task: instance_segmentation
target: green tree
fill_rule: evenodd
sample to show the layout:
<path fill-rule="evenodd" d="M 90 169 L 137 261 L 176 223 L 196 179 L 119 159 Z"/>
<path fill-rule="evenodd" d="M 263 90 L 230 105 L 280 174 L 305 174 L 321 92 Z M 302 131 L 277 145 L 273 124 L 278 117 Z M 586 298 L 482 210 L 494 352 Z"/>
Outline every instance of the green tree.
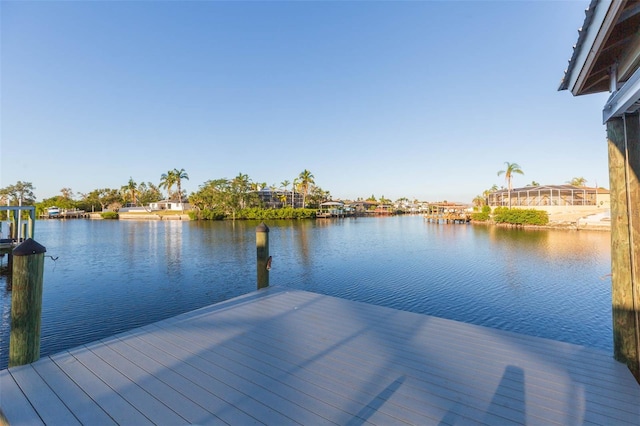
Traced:
<path fill-rule="evenodd" d="M 137 197 L 138 193 L 137 184 L 131 176 L 127 184 L 121 187 L 123 195 L 123 199 L 126 203 L 129 199 L 134 206 L 137 205 Z"/>
<path fill-rule="evenodd" d="M 173 170 L 176 181 L 178 196 L 178 202 L 182 203 L 183 197 L 182 189 L 181 184 L 182 180 L 189 180 L 189 176 L 184 169 L 177 170 L 179 169 L 175 169 Z"/>
<path fill-rule="evenodd" d="M 507 182 L 508 192 L 509 208 L 511 208 L 511 200 L 512 182 L 513 174 L 519 174 L 524 175 L 524 173 L 519 165 L 516 163 L 505 162 L 506 168 L 505 170 L 500 170 L 497 174 L 499 176 L 503 174 L 505 175 L 505 181 Z"/>
<path fill-rule="evenodd" d="M 85 202 L 90 205 L 99 204 L 103 212 L 109 205 L 112 205 L 120 202 L 121 198 L 119 193 L 117 189 L 105 188 L 101 189 L 97 189 L 90 192 L 87 196 Z"/>
<path fill-rule="evenodd" d="M 587 181 L 584 177 L 575 177 L 568 181 L 566 182 L 569 184 L 575 186 L 581 187 L 585 186 L 585 185 Z"/>
<path fill-rule="evenodd" d="M 172 200 L 171 188 L 177 183 L 177 177 L 175 173 L 175 168 L 174 170 L 170 170 L 162 174 L 160 179 L 159 188 L 167 188 L 167 199 Z"/>
<path fill-rule="evenodd" d="M 529 185 L 529 186 L 536 187 L 540 186 L 540 185 L 537 181 L 533 180 L 532 181 Z"/>
<path fill-rule="evenodd" d="M 309 195 L 309 208 L 319 208 L 320 204 L 331 199 L 330 191 L 325 191 L 321 188 L 317 186 L 314 186 L 311 191 Z"/>
<path fill-rule="evenodd" d="M 230 203 L 230 184 L 229 180 L 222 178 L 223 179 L 210 180 L 201 185 L 200 186 L 198 191 L 192 194 L 189 198 L 190 203 L 198 210 L 202 211 L 207 210 L 218 210 L 226 212 Z"/>
<path fill-rule="evenodd" d="M 309 170 L 305 169 L 300 173 L 298 177 L 300 186 L 303 194 L 303 208 L 307 207 L 306 206 L 306 198 L 310 190 L 310 186 L 315 183 L 313 174 Z"/>
<path fill-rule="evenodd" d="M 288 186 L 292 183 L 288 180 L 285 180 L 280 183 L 281 187 L 284 191 L 285 192 L 281 194 L 280 193 L 279 198 L 283 205 L 283 207 L 286 206 L 287 194 L 286 195 L 288 188 L 287 190 Z"/>
<path fill-rule="evenodd" d="M 59 208 L 67 210 L 71 210 L 77 208 L 77 203 L 70 198 L 63 195 L 58 195 L 53 197 L 45 199 L 37 204 L 38 209 L 40 212 L 44 212 L 46 208 L 50 207 L 55 206 Z"/>
<path fill-rule="evenodd" d="M 0 190 L 0 197 L 4 200 L 4 204 L 19 205 L 35 205 L 35 196 L 33 192 L 35 189 L 32 183 L 19 181 L 16 184 L 5 187 Z"/>
<path fill-rule="evenodd" d="M 235 215 L 237 210 L 242 209 L 248 206 L 249 193 L 251 186 L 249 176 L 240 172 L 235 178 L 231 180 L 229 190 L 230 188 L 230 196 L 228 206 L 232 211 L 232 217 L 235 221 Z"/>
<path fill-rule="evenodd" d="M 161 192 L 158 187 L 151 182 L 141 182 L 138 186 L 137 190 L 138 192 L 138 200 L 141 205 L 145 206 L 149 204 L 154 202 L 159 201 L 163 198 Z"/>
<path fill-rule="evenodd" d="M 472 201 L 473 205 L 477 207 L 480 207 L 485 205 L 486 204 L 486 200 L 484 196 L 480 195 L 477 195 Z"/>
<path fill-rule="evenodd" d="M 65 187 L 60 190 L 61 193 L 63 198 L 68 200 L 72 200 L 73 198 L 73 192 L 71 188 Z"/>

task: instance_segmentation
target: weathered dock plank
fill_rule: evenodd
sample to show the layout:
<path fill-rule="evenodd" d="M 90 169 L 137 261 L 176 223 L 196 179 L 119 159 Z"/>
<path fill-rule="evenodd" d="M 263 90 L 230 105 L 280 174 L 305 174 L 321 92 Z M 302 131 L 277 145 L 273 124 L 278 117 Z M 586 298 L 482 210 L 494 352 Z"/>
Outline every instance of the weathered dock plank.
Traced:
<path fill-rule="evenodd" d="M 609 354 L 584 347 L 300 291 L 271 287 L 52 356 L 30 365 L 0 371 L 0 405 L 12 424 L 114 424 L 227 424 L 358 425 L 454 424 L 637 425 L 640 421 L 640 387 L 626 367 Z"/>

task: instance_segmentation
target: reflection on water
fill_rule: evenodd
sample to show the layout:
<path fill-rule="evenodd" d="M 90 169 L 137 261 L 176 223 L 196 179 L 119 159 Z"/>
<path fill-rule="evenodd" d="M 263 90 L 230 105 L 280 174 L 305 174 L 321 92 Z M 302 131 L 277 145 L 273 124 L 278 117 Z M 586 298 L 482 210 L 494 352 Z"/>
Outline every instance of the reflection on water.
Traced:
<path fill-rule="evenodd" d="M 310 221 L 270 221 L 270 253 L 273 257 L 270 284 L 302 289 L 344 298 L 611 350 L 610 263 L 609 233 L 556 230 L 531 231 L 483 226 L 431 224 L 418 217 L 392 217 Z M 46 355 L 255 290 L 256 284 L 255 222 L 202 222 L 156 221 L 147 222 L 66 220 L 37 222 L 36 238 L 57 261 L 45 261 L 41 354 Z M 7 367 L 10 296 L 1 280 L 0 367 Z"/>

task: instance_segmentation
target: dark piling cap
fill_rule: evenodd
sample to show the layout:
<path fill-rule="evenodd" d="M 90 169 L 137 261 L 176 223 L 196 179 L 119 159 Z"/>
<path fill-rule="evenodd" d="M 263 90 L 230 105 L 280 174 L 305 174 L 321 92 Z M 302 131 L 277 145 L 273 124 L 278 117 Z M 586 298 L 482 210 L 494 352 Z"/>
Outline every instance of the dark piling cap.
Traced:
<path fill-rule="evenodd" d="M 12 254 L 15 256 L 25 256 L 35 254 L 41 254 L 46 252 L 46 248 L 31 238 L 28 238 L 20 244 L 13 250 Z"/>
<path fill-rule="evenodd" d="M 263 221 L 261 224 L 256 227 L 256 232 L 264 232 L 268 233 L 269 232 L 269 228 L 267 226 Z"/>

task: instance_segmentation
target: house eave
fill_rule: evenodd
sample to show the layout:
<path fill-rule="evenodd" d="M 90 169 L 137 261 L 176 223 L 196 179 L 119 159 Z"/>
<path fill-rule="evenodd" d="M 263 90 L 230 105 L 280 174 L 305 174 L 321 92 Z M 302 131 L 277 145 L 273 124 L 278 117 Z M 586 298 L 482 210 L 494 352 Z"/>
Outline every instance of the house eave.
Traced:
<path fill-rule="evenodd" d="M 606 1 L 592 0 L 588 8 L 585 12 L 585 20 L 582 27 L 579 31 L 579 37 L 564 77 L 558 90 L 569 90 L 575 96 L 591 93 L 601 92 L 603 87 L 608 87 L 607 75 L 595 76 L 595 72 L 599 72 L 603 70 L 595 70 L 594 66 L 618 19 L 625 4 L 623 0 Z"/>

